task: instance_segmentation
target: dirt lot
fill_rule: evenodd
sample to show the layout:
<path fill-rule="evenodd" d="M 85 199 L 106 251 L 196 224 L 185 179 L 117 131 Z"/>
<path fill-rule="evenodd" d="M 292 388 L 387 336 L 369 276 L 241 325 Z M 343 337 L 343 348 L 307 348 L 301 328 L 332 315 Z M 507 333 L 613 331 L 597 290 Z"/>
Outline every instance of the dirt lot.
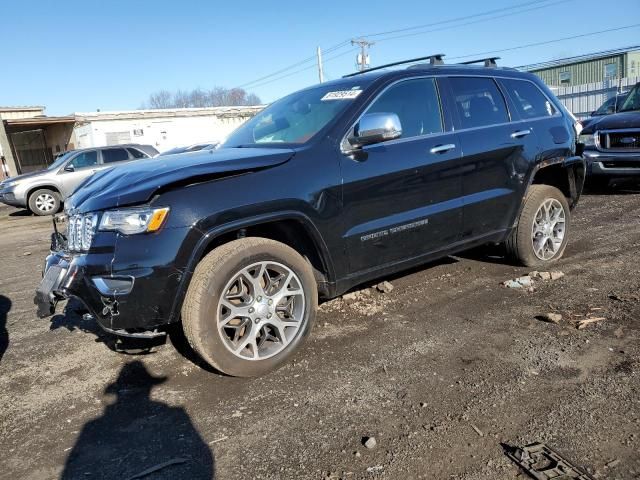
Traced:
<path fill-rule="evenodd" d="M 535 441 L 546 442 L 599 478 L 640 479 L 640 193 L 620 187 L 611 193 L 585 196 L 574 216 L 572 236 L 564 259 L 553 269 L 565 272 L 563 279 L 535 282 L 535 292 L 504 288 L 500 282 L 528 273 L 482 251 L 450 259 L 392 278 L 393 292 L 384 294 L 371 290 L 353 305 L 337 299 L 322 306 L 311 339 L 295 361 L 267 377 L 251 380 L 222 377 L 193 363 L 178 334 L 151 355 L 124 355 L 108 349 L 109 340 L 90 322 L 83 321 L 74 304 L 52 319 L 37 320 L 32 299 L 48 244 L 50 221 L 6 208 L 0 209 L 0 452 L 0 479 L 127 478 L 168 461 L 175 461 L 144 478 L 275 478 L 515 479 L 520 472 L 503 454 L 501 443 L 520 446 Z M 535 317 L 552 311 L 563 314 L 560 324 L 544 322 Z M 588 317 L 606 317 L 579 331 L 574 322 Z M 374 435 L 378 446 L 368 450 L 361 441 Z"/>

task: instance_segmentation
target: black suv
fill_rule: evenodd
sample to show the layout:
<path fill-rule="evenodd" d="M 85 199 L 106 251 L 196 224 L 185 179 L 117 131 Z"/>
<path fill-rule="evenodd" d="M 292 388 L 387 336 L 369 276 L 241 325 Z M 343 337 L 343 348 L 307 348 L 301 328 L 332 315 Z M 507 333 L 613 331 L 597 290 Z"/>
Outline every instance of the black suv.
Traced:
<path fill-rule="evenodd" d="M 338 296 L 359 284 L 478 245 L 503 243 L 511 256 L 529 267 L 545 266 L 561 257 L 568 240 L 570 212 L 580 197 L 585 173 L 583 158 L 575 156 L 576 132 L 570 116 L 537 76 L 495 66 L 441 65 L 439 55 L 426 64 L 399 70 L 369 72 L 314 86 L 278 100 L 233 132 L 218 150 L 155 158 L 97 174 L 67 201 L 67 234 L 54 233 L 43 281 L 35 293 L 40 316 L 52 315 L 58 298 L 78 297 L 104 329 L 119 335 L 148 336 L 158 334 L 166 325 L 181 321 L 188 342 L 207 363 L 233 376 L 257 376 L 278 367 L 298 349 L 311 331 L 319 299 Z"/>
<path fill-rule="evenodd" d="M 587 166 L 587 171 L 590 183 L 596 186 L 606 186 L 612 178 L 634 177 L 640 179 L 640 83 L 637 83 L 628 94 L 617 113 L 598 117 L 588 122 L 579 137 L 579 141 L 583 147 Z"/>

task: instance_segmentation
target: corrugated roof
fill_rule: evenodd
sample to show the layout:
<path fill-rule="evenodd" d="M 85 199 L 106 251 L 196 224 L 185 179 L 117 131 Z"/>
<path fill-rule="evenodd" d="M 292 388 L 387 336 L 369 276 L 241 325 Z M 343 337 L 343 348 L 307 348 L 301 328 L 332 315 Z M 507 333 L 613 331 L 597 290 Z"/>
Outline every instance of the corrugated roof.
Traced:
<path fill-rule="evenodd" d="M 155 118 L 178 117 L 207 116 L 213 115 L 221 117 L 238 116 L 246 115 L 251 116 L 262 110 L 266 106 L 261 105 L 257 106 L 225 106 L 221 107 L 189 108 L 158 109 L 142 110 L 109 111 L 97 112 L 77 112 L 73 114 L 78 121 L 112 120 L 125 119 L 138 119 Z"/>
<path fill-rule="evenodd" d="M 574 64 L 597 59 L 618 55 L 632 51 L 640 50 L 640 45 L 627 47 L 597 52 L 550 61 L 527 65 L 516 67 L 517 69 L 525 71 L 535 71 L 548 68 Z"/>

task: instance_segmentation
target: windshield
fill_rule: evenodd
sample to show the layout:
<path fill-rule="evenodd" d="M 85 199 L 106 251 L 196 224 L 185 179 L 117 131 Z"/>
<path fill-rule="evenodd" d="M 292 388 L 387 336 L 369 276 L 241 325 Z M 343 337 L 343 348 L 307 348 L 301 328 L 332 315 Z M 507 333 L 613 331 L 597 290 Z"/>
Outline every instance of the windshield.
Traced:
<path fill-rule="evenodd" d="M 75 151 L 70 151 L 63 154 L 56 159 L 54 163 L 53 163 L 48 167 L 47 168 L 48 170 L 52 170 L 57 168 L 61 166 L 64 162 L 66 162 L 69 158 L 74 152 Z"/>
<path fill-rule="evenodd" d="M 346 86 L 336 85 L 318 87 L 301 91 L 278 100 L 233 132 L 225 142 L 222 147 L 238 147 L 250 145 L 295 144 L 304 144 L 330 122 L 359 96 L 363 88 L 361 84 L 355 85 L 350 84 Z"/>
<path fill-rule="evenodd" d="M 640 110 L 640 82 L 634 86 L 634 88 L 629 92 L 628 96 L 622 106 L 619 110 L 620 112 L 627 111 Z"/>

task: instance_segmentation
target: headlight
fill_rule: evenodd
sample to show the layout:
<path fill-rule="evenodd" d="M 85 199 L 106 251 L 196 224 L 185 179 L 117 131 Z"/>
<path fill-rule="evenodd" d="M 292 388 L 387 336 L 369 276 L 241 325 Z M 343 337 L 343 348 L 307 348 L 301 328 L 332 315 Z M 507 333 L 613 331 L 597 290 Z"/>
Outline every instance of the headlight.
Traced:
<path fill-rule="evenodd" d="M 578 140 L 578 142 L 583 144 L 586 146 L 595 146 L 595 134 L 586 134 L 582 135 L 579 135 Z"/>
<path fill-rule="evenodd" d="M 137 234 L 147 232 L 154 232 L 160 229 L 164 223 L 169 211 L 169 207 L 159 208 L 151 208 L 137 207 L 128 209 L 116 210 L 110 210 L 103 213 L 99 228 L 102 231 L 117 231 L 123 234 Z"/>
<path fill-rule="evenodd" d="M 5 182 L 0 183 L 0 188 L 8 188 L 13 187 L 18 184 L 19 181 L 17 180 L 12 180 L 14 181 L 9 180 L 3 181 Z"/>

